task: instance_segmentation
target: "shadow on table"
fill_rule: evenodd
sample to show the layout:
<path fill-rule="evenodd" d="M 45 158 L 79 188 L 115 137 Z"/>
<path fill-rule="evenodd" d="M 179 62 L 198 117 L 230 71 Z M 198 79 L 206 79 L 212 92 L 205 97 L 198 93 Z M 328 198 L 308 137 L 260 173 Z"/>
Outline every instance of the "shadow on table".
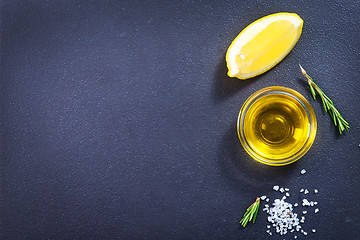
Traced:
<path fill-rule="evenodd" d="M 296 163 L 280 167 L 274 167 L 262 164 L 252 159 L 243 148 L 238 138 L 237 133 L 236 124 L 234 123 L 224 136 L 220 144 L 218 152 L 218 156 L 220 168 L 225 179 L 228 183 L 238 189 L 239 187 L 251 189 L 252 188 L 260 188 L 266 185 L 280 185 L 286 184 L 286 176 L 290 176 L 296 168 Z"/>
<path fill-rule="evenodd" d="M 225 100 L 235 94 L 239 92 L 240 90 L 249 86 L 253 83 L 267 74 L 268 73 L 265 73 L 256 77 L 252 78 L 248 80 L 241 80 L 237 78 L 234 77 L 232 78 L 227 75 L 228 70 L 226 65 L 225 56 L 221 59 L 221 60 L 217 67 L 216 73 L 215 73 L 214 77 L 213 88 L 212 93 L 214 102 L 220 102 Z"/>

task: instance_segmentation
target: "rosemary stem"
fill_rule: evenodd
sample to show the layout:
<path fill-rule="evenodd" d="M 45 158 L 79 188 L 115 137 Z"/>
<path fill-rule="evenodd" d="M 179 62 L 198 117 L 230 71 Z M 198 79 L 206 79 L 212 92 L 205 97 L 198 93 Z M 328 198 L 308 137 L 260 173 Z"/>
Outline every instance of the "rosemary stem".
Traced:
<path fill-rule="evenodd" d="M 255 223 L 255 221 L 258 211 L 260 203 L 260 199 L 261 198 L 257 197 L 256 201 L 248 207 L 243 217 L 243 219 L 239 222 L 244 228 L 248 223 L 249 221 Z"/>
<path fill-rule="evenodd" d="M 340 134 L 342 134 L 342 131 L 347 130 L 350 128 L 350 127 L 347 121 L 343 118 L 339 112 L 335 107 L 331 99 L 315 84 L 313 80 L 306 72 L 302 67 L 299 63 L 299 65 L 303 75 L 305 76 L 309 85 L 311 92 L 313 96 L 314 100 L 316 100 L 316 94 L 314 90 L 314 88 L 319 95 L 322 101 L 324 108 L 325 112 L 328 112 L 332 119 L 333 119 L 335 126 L 338 126 Z"/>

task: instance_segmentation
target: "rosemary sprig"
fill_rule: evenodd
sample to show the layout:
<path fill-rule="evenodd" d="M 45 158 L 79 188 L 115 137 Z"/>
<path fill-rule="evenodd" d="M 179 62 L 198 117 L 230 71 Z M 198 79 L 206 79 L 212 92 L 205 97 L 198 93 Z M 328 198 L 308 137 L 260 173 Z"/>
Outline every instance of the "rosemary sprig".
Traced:
<path fill-rule="evenodd" d="M 243 216 L 243 218 L 239 223 L 244 227 L 246 226 L 249 221 L 253 220 L 253 223 L 255 223 L 255 221 L 258 211 L 260 203 L 260 199 L 261 198 L 257 197 L 256 201 L 249 207 Z"/>
<path fill-rule="evenodd" d="M 347 130 L 347 132 L 350 127 L 348 123 L 341 115 L 337 109 L 335 108 L 333 103 L 324 93 L 314 82 L 312 78 L 307 74 L 300 64 L 299 65 L 300 67 L 303 75 L 305 76 L 310 87 L 311 92 L 313 96 L 314 100 L 316 100 L 316 92 L 320 95 L 325 111 L 329 113 L 329 114 L 332 118 L 334 122 L 335 126 L 338 126 L 340 134 L 342 134 L 342 131 Z"/>

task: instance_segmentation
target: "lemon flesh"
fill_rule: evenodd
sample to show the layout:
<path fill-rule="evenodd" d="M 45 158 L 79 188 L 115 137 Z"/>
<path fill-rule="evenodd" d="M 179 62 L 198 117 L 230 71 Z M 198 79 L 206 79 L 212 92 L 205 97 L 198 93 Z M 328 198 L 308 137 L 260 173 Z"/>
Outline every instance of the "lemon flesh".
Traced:
<path fill-rule="evenodd" d="M 290 52 L 298 40 L 301 34 L 303 24 L 303 20 L 296 14 L 292 13 L 277 13 L 262 18 L 254 22 L 247 27 L 237 36 L 228 49 L 226 56 L 226 60 L 228 69 L 228 75 L 231 77 L 236 77 L 240 79 L 247 79 L 256 76 L 265 72 L 276 65 L 278 63 Z"/>

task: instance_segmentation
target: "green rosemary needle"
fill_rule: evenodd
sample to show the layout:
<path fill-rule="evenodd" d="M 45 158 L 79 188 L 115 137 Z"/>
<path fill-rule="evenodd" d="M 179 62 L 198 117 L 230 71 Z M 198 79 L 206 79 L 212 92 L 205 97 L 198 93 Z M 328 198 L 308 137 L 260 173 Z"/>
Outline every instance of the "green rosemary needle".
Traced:
<path fill-rule="evenodd" d="M 249 207 L 243 216 L 243 218 L 239 223 L 244 227 L 246 226 L 249 221 L 253 220 L 253 223 L 255 223 L 255 221 L 258 211 L 260 203 L 260 199 L 261 198 L 257 197 L 256 201 Z"/>
<path fill-rule="evenodd" d="M 315 101 L 316 99 L 316 92 L 320 95 L 325 111 L 329 113 L 329 114 L 332 118 L 334 122 L 335 126 L 338 126 L 340 134 L 342 134 L 342 131 L 347 130 L 347 132 L 350 127 L 348 123 L 341 115 L 337 109 L 335 108 L 333 103 L 324 93 L 314 82 L 312 78 L 307 74 L 300 64 L 299 65 L 300 67 L 303 75 L 305 76 L 310 87 L 310 90 Z"/>

